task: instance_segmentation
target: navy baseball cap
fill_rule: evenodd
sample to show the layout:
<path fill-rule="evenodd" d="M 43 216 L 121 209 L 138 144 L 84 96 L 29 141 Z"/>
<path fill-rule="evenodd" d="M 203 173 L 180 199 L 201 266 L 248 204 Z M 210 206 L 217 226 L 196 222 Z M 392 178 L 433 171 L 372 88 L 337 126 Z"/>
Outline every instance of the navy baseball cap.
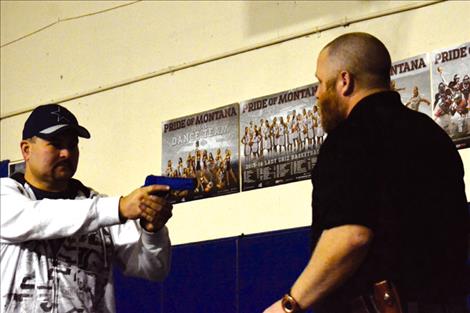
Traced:
<path fill-rule="evenodd" d="M 31 138 L 35 136 L 46 139 L 46 140 L 66 130 L 74 130 L 78 137 L 91 138 L 90 134 L 87 129 L 79 125 L 77 119 L 71 112 L 64 107 L 57 104 L 47 104 L 36 107 L 25 122 L 23 132 L 22 138 L 25 139 Z"/>

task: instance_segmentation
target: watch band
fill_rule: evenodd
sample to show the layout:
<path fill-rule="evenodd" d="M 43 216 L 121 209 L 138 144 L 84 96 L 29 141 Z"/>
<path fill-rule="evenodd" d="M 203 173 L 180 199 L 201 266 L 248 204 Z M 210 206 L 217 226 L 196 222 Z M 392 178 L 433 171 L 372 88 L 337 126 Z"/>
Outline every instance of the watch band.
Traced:
<path fill-rule="evenodd" d="M 296 300 L 295 300 L 289 293 L 284 295 L 281 301 L 282 308 L 284 312 L 289 313 L 300 313 L 304 312 L 300 307 Z"/>

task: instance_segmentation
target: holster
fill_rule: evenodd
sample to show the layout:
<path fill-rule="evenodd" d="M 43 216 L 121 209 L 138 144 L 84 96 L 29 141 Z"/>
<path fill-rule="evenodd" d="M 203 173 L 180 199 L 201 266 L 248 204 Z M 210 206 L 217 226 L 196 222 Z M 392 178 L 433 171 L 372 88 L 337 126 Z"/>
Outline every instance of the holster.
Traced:
<path fill-rule="evenodd" d="M 353 300 L 351 304 L 351 313 L 403 313 L 402 307 L 398 292 L 392 282 L 385 280 L 374 284 L 371 293 L 358 297 Z"/>

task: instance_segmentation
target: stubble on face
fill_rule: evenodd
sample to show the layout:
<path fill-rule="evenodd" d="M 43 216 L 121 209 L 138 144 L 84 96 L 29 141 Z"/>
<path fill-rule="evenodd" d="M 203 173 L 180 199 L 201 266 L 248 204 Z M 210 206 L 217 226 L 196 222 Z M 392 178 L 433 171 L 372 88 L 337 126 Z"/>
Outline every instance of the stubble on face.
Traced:
<path fill-rule="evenodd" d="M 75 161 L 69 160 L 65 160 L 63 161 L 59 161 L 58 163 L 54 164 L 52 171 L 52 176 L 53 180 L 62 182 L 67 181 L 72 178 L 75 173 L 77 168 L 76 163 Z"/>
<path fill-rule="evenodd" d="M 335 90 L 335 79 L 332 79 L 326 83 L 326 88 L 325 92 L 322 97 L 318 99 L 320 115 L 321 115 L 323 128 L 328 133 L 334 130 L 340 123 L 346 119 L 347 115 L 347 110 L 346 106 L 341 104 L 339 100 L 338 96 Z"/>

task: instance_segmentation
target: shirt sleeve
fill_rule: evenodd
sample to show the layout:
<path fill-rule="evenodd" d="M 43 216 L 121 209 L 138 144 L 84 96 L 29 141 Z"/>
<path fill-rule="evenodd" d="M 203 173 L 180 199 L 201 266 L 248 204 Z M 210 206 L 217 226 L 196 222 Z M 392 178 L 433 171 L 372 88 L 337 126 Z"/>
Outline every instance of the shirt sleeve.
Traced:
<path fill-rule="evenodd" d="M 115 248 L 117 265 L 122 268 L 125 275 L 138 277 L 156 281 L 162 281 L 168 274 L 170 269 L 171 247 L 168 230 L 165 226 L 157 232 L 153 233 L 148 232 L 141 227 L 138 221 L 132 220 L 128 220 L 125 224 L 112 226 L 111 231 Z"/>
<path fill-rule="evenodd" d="M 30 199 L 22 185 L 9 178 L 2 178 L 0 192 L 0 239 L 2 243 L 15 243 L 33 240 L 37 240 L 61 238 L 95 231 L 101 227 L 113 225 L 119 223 L 118 204 L 119 198 L 97 196 L 91 199 L 67 200 L 54 200 L 50 199 L 36 200 Z"/>

